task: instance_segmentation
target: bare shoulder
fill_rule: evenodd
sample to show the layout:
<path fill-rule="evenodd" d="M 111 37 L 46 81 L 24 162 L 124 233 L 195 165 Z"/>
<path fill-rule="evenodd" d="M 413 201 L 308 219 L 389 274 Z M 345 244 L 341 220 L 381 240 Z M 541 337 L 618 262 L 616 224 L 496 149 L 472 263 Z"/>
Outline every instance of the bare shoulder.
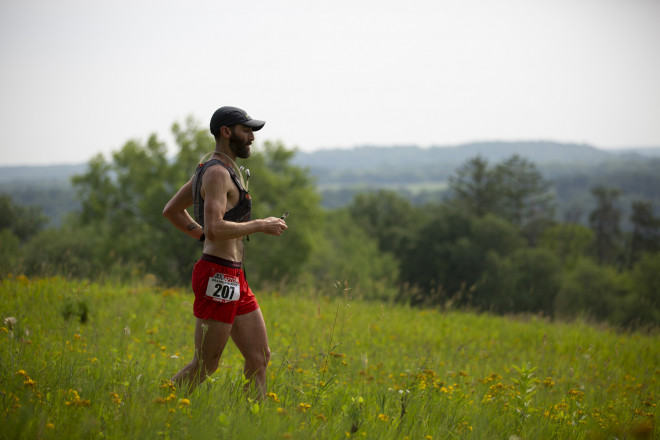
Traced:
<path fill-rule="evenodd" d="M 207 182 L 207 181 L 216 183 L 214 184 L 220 183 L 220 181 L 230 181 L 231 177 L 227 169 L 220 165 L 215 165 L 209 167 L 205 172 L 203 178 L 203 183 Z"/>
<path fill-rule="evenodd" d="M 204 193 L 211 192 L 226 192 L 231 189 L 231 176 L 224 166 L 216 165 L 208 168 L 205 172 L 202 179 L 202 189 Z"/>

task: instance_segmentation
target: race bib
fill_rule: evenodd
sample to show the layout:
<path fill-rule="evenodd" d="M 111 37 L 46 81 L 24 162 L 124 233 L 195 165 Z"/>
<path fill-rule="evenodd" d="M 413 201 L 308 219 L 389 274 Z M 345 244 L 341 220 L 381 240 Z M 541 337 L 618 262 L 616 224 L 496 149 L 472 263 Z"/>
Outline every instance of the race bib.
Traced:
<path fill-rule="evenodd" d="M 206 292 L 206 296 L 215 301 L 225 303 L 239 300 L 240 296 L 240 286 L 238 277 L 221 273 L 217 273 L 209 278 Z"/>

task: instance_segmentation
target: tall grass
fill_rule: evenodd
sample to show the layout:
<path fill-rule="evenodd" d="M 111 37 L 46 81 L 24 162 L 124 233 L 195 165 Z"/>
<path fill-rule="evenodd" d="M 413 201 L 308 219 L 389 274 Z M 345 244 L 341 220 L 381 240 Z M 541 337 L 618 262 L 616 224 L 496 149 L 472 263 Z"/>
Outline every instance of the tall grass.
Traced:
<path fill-rule="evenodd" d="M 16 277 L 3 280 L 0 286 L 0 313 L 4 322 L 0 336 L 0 438 L 14 439 L 85 438 L 121 439 L 216 438 L 380 438 L 413 439 L 492 438 L 567 439 L 657 438 L 660 367 L 660 345 L 657 335 L 618 332 L 581 323 L 557 324 L 533 317 L 523 320 L 352 300 L 345 286 L 320 286 L 318 291 L 265 292 L 257 293 L 268 326 L 271 354 L 268 397 L 256 402 L 243 394 L 242 359 L 237 349 L 229 343 L 218 371 L 190 396 L 177 389 L 167 380 L 192 357 L 193 318 L 191 314 L 192 294 L 184 290 L 164 289 L 145 284 L 123 285 L 86 283 L 58 278 L 32 279 Z"/>

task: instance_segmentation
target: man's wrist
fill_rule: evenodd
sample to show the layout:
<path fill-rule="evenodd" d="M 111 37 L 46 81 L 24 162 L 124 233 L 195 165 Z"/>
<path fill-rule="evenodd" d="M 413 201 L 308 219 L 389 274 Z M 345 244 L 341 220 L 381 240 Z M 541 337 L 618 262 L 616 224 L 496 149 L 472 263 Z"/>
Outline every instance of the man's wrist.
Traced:
<path fill-rule="evenodd" d="M 199 238 L 198 241 L 203 242 L 205 241 L 205 236 L 204 231 Z"/>

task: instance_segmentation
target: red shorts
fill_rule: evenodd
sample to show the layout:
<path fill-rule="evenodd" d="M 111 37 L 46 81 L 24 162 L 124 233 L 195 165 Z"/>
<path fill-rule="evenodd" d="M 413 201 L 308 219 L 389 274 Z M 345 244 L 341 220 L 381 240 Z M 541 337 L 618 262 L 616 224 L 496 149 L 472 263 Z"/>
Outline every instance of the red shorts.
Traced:
<path fill-rule="evenodd" d="M 195 297 L 193 308 L 194 316 L 200 319 L 208 319 L 233 324 L 235 316 L 249 313 L 259 308 L 257 301 L 248 285 L 240 263 L 227 260 L 203 253 L 201 258 L 194 266 L 192 277 L 192 286 Z"/>

